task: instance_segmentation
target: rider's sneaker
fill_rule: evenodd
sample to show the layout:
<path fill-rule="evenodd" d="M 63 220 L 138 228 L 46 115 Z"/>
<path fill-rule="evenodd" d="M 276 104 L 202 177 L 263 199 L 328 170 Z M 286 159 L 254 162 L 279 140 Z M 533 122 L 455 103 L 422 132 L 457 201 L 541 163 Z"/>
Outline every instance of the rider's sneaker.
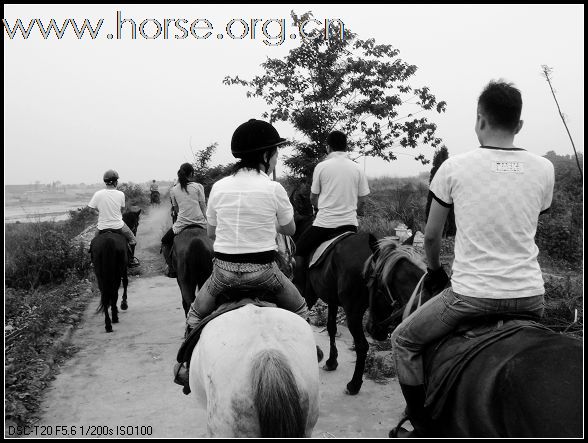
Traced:
<path fill-rule="evenodd" d="M 135 257 L 134 257 L 129 261 L 128 266 L 130 268 L 131 268 L 139 266 L 140 264 L 139 260 Z"/>

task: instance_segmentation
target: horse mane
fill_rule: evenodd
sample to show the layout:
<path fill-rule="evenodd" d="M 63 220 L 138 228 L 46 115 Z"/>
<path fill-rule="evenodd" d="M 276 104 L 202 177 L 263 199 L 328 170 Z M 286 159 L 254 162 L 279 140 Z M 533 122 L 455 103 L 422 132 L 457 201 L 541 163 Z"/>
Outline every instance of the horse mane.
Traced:
<path fill-rule="evenodd" d="M 275 350 L 263 350 L 255 357 L 252 369 L 252 385 L 254 389 L 254 403 L 258 413 L 261 434 L 262 438 L 304 437 L 306 425 L 304 412 L 301 406 L 301 396 L 298 390 L 295 378 L 282 352 Z"/>
<path fill-rule="evenodd" d="M 426 266 L 420 255 L 412 246 L 404 245 L 399 245 L 398 241 L 392 237 L 384 237 L 377 242 L 378 250 L 377 256 L 373 262 L 374 255 L 368 259 L 364 268 L 364 278 L 369 277 L 368 273 L 371 267 L 374 274 L 380 277 L 381 281 L 385 282 L 399 260 L 406 259 L 424 271 L 426 271 Z"/>

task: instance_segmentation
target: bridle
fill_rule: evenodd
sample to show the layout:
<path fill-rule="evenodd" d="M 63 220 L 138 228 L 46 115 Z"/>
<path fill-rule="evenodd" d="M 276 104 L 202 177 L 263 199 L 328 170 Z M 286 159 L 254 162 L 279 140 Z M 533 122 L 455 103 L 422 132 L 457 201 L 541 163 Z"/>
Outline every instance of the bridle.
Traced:
<path fill-rule="evenodd" d="M 383 291 L 387 302 L 388 302 L 393 310 L 389 316 L 383 320 L 378 322 L 374 322 L 372 326 L 382 329 L 388 329 L 390 325 L 403 315 L 403 310 L 398 308 L 394 309 L 395 305 L 399 304 L 398 300 L 395 300 L 390 291 L 387 285 L 384 285 L 385 291 Z M 366 263 L 366 268 L 370 267 L 371 271 L 367 277 L 367 283 L 369 298 L 369 305 L 373 310 L 373 302 L 375 293 L 379 290 L 379 282 L 381 279 L 381 274 L 376 271 L 375 264 L 376 260 L 372 254 Z"/>
<path fill-rule="evenodd" d="M 405 318 L 411 313 L 413 304 L 417 303 L 417 308 L 421 304 L 423 289 L 423 284 L 425 272 L 421 277 L 404 309 L 403 310 L 398 299 L 393 296 L 388 285 L 384 283 L 384 290 L 381 289 L 381 282 L 385 282 L 388 277 L 402 258 L 409 260 L 422 269 L 425 265 L 415 261 L 414 250 L 402 247 L 398 248 L 387 249 L 387 255 L 381 250 L 379 254 L 373 254 L 369 257 L 364 266 L 363 275 L 366 280 L 369 297 L 369 306 L 373 309 L 375 296 L 378 291 L 382 292 L 386 301 L 392 309 L 392 313 L 387 317 L 381 321 L 372 323 L 374 328 L 384 329 L 388 329 L 392 323 Z"/>

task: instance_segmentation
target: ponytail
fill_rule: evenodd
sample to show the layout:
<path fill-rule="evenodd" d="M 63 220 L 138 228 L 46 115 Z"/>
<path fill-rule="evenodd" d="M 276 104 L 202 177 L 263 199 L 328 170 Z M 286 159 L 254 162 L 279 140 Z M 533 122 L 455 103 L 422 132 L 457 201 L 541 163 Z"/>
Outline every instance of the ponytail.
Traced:
<path fill-rule="evenodd" d="M 187 186 L 190 180 L 189 179 L 194 173 L 194 167 L 189 163 L 185 163 L 180 166 L 180 168 L 177 173 L 179 184 L 180 182 L 181 189 L 188 193 Z"/>

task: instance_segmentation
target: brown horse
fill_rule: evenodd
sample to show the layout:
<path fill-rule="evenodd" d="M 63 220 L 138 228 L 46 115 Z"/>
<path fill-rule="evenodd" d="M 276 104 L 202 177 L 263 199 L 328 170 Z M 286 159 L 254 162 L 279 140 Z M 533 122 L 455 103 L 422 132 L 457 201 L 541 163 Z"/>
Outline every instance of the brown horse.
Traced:
<path fill-rule="evenodd" d="M 115 232 L 104 232 L 94 238 L 91 243 L 91 258 L 101 295 L 100 303 L 98 308 L 98 312 L 104 312 L 105 318 L 105 326 L 106 332 L 112 332 L 112 323 L 118 323 L 118 311 L 117 307 L 118 291 L 122 280 L 123 286 L 123 295 L 121 305 L 122 310 L 127 310 L 127 288 L 128 284 L 127 267 L 128 262 L 127 241 L 123 235 Z M 107 309 L 111 307 L 112 315 L 112 322 Z"/>
<path fill-rule="evenodd" d="M 192 303 L 195 299 L 196 289 L 202 287 L 212 272 L 213 246 L 212 240 L 209 238 L 205 229 L 198 226 L 192 226 L 184 229 L 174 237 L 174 242 L 172 254 L 173 265 L 177 273 L 177 280 L 182 296 L 182 304 L 186 316 Z"/>
<path fill-rule="evenodd" d="M 337 359 L 338 355 L 335 340 L 337 329 L 336 319 L 339 305 L 343 307 L 346 317 L 349 330 L 353 338 L 357 357 L 352 379 L 346 386 L 346 393 L 352 395 L 357 394 L 361 388 L 364 369 L 369 346 L 364 333 L 362 319 L 368 307 L 368 293 L 362 277 L 363 264 L 372 252 L 370 244 L 375 242 L 375 238 L 371 234 L 363 233 L 350 235 L 340 240 L 327 254 L 322 260 L 322 264 L 310 268 L 306 277 L 300 267 L 296 267 L 293 281 L 305 298 L 310 309 L 319 297 L 328 305 L 327 328 L 330 340 L 330 354 L 322 369 L 329 371 L 335 370 L 338 365 Z M 295 241 L 301 233 L 312 224 L 312 217 L 296 215 L 297 233 L 294 237 Z"/>
<path fill-rule="evenodd" d="M 461 328 L 453 334 L 427 347 L 424 356 L 427 397 L 426 408 L 430 417 L 429 435 L 436 437 L 581 437 L 583 430 L 582 398 L 583 384 L 582 341 L 556 333 L 533 322 L 503 319 L 499 321 L 487 319 L 486 325 L 474 324 Z M 365 268 L 370 294 L 370 316 L 367 327 L 368 331 L 375 339 L 382 340 L 401 320 L 404 307 L 405 316 L 414 310 L 414 303 L 408 301 L 424 273 L 422 263 L 409 248 L 399 247 L 391 241 L 380 241 L 380 248 L 366 264 Z M 473 352 L 462 352 L 465 343 L 477 340 L 487 343 Z M 435 395 L 435 380 L 452 381 L 445 385 L 440 395 Z M 422 304 L 432 295 L 423 292 Z M 460 360 L 459 370 L 455 371 L 455 362 Z M 484 337 L 497 337 L 491 340 Z"/>

